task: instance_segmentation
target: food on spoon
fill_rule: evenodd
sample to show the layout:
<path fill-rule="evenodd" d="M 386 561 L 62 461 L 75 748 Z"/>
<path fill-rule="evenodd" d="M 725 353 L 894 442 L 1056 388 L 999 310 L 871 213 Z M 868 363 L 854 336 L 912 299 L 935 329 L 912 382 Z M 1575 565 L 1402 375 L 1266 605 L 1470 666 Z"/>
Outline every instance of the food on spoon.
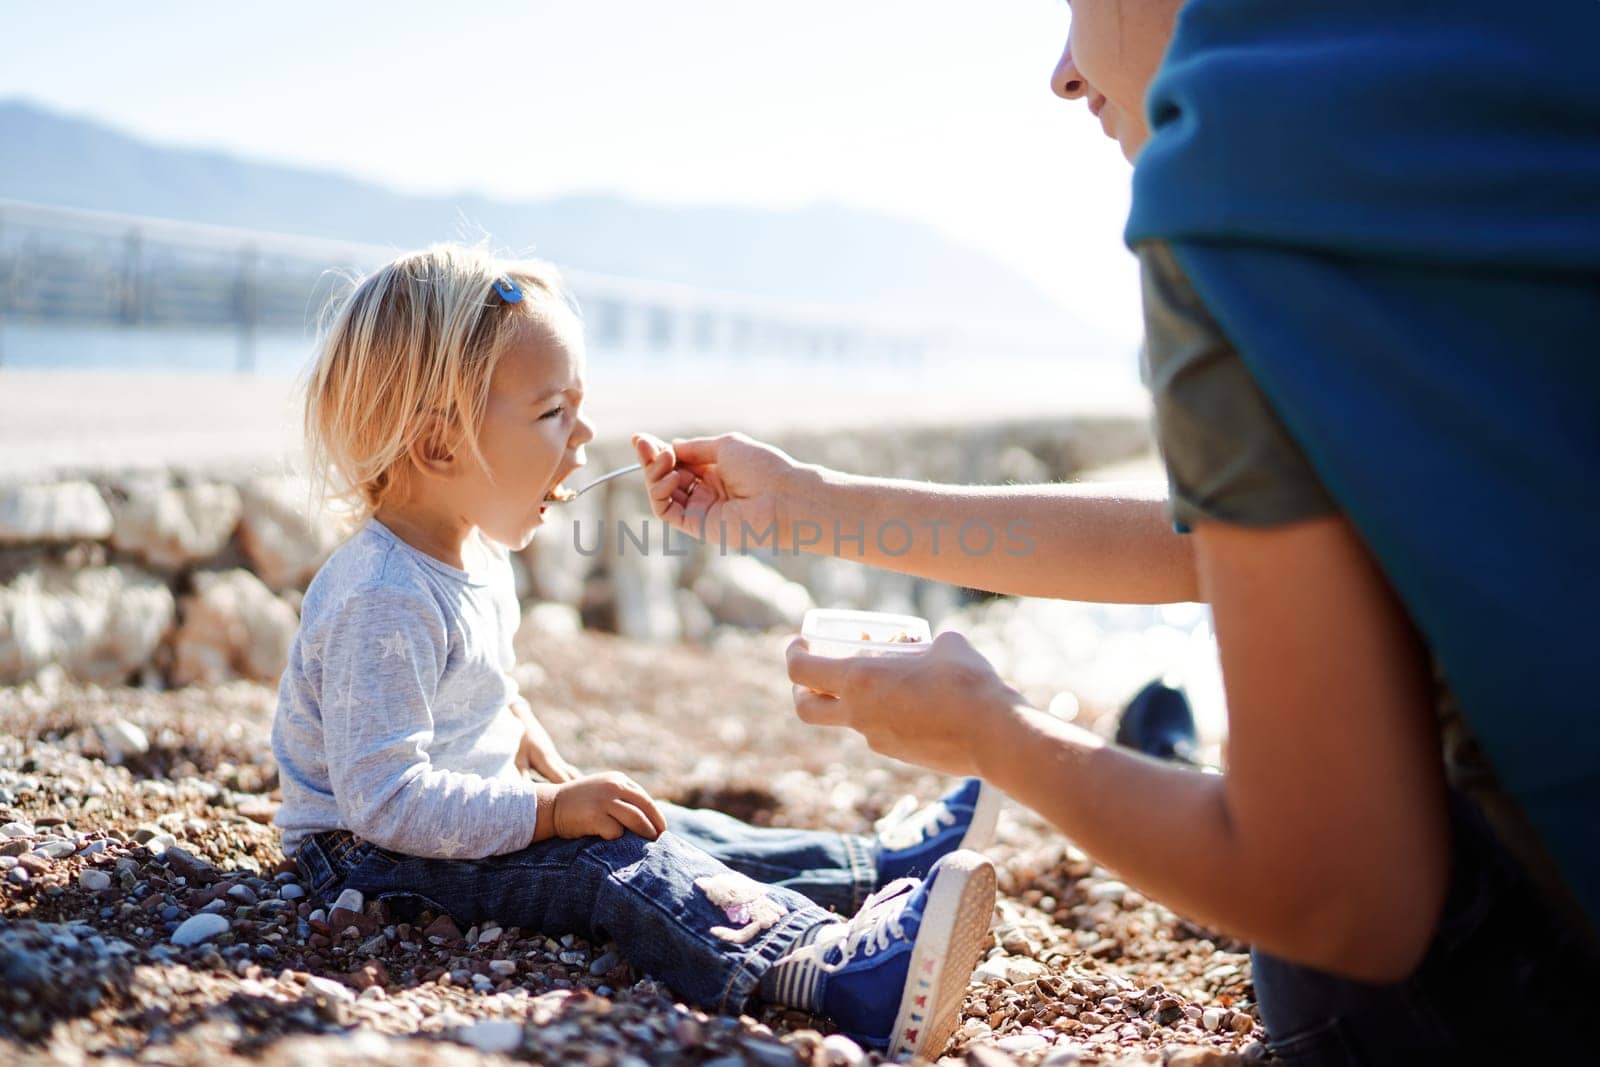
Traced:
<path fill-rule="evenodd" d="M 549 490 L 545 497 L 545 501 L 556 502 L 565 502 L 574 499 L 578 494 L 563 484 L 558 484 Z"/>

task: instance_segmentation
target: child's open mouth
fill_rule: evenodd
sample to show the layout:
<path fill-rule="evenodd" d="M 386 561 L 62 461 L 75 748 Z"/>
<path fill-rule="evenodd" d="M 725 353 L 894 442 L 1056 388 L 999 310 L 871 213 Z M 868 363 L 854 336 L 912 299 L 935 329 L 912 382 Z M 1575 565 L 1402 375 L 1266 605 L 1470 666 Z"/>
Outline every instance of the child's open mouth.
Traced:
<path fill-rule="evenodd" d="M 575 498 L 577 494 L 562 483 L 560 481 L 546 493 L 544 498 L 545 504 L 554 503 L 562 503 Z M 541 505 L 540 512 L 541 516 L 545 513 L 546 507 Z"/>

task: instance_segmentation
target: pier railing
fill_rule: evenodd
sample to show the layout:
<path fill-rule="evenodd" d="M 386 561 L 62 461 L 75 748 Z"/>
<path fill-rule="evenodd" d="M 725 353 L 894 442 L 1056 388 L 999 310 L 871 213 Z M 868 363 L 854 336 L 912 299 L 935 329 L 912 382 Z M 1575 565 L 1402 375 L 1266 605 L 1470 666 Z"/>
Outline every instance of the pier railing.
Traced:
<path fill-rule="evenodd" d="M 225 331 L 237 336 L 237 369 L 254 370 L 256 339 L 263 331 L 309 331 L 345 279 L 387 260 L 395 251 L 384 247 L 0 200 L 0 321 L 122 328 L 185 327 Z M 912 374 L 958 351 L 981 351 L 990 358 L 1026 343 L 970 324 L 861 314 L 851 309 L 773 300 L 661 282 L 571 271 L 565 273 L 583 311 L 591 349 L 668 358 L 679 356 L 775 359 L 903 369 Z"/>

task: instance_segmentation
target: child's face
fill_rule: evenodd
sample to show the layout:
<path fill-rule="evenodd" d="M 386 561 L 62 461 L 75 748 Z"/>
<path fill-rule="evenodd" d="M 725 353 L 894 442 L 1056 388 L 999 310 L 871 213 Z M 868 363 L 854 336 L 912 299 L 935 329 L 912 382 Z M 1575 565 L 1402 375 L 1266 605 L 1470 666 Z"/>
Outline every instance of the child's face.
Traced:
<path fill-rule="evenodd" d="M 478 442 L 488 470 L 481 469 L 466 450 L 459 452 L 452 490 L 463 516 L 497 542 L 514 550 L 526 547 L 543 521 L 543 502 L 551 489 L 584 464 L 583 446 L 594 438 L 594 428 L 583 415 L 583 358 L 579 331 L 575 325 L 557 331 L 559 338 L 529 327 L 501 356 L 493 373 Z"/>
<path fill-rule="evenodd" d="M 1126 158 L 1132 162 L 1150 134 L 1145 119 L 1145 94 L 1166 50 L 1181 0 L 1070 0 L 1073 13 L 1067 44 L 1052 76 L 1052 90 L 1065 99 L 1085 99 L 1092 114 L 1098 117 L 1106 135 L 1118 141 Z"/>

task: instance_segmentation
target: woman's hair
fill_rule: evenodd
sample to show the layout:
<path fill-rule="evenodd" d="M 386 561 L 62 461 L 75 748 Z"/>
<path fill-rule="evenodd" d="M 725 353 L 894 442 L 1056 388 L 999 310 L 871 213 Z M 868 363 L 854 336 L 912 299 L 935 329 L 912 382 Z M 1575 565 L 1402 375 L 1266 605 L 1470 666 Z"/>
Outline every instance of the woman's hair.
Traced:
<path fill-rule="evenodd" d="M 401 256 L 357 282 L 347 296 L 336 300 L 305 390 L 306 463 L 316 496 L 355 525 L 370 517 L 395 490 L 410 448 L 425 434 L 440 434 L 450 448 L 466 445 L 480 464 L 477 437 L 495 364 L 519 331 L 532 327 L 552 338 L 568 338 L 576 312 L 554 268 L 538 261 L 497 259 L 480 245 L 440 244 Z"/>

